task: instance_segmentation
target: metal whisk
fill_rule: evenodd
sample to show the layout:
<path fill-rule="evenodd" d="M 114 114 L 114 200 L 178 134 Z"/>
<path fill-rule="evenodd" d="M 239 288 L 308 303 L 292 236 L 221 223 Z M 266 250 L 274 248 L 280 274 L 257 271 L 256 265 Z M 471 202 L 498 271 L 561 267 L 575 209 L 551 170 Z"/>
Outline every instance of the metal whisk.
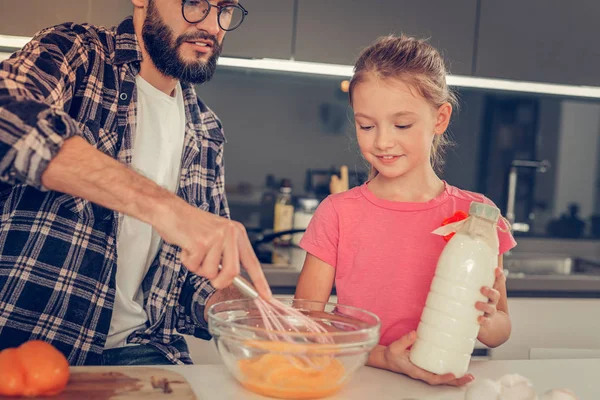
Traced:
<path fill-rule="evenodd" d="M 274 298 L 268 301 L 261 298 L 252 284 L 241 276 L 237 276 L 233 281 L 234 286 L 247 297 L 253 300 L 260 314 L 265 329 L 270 340 L 275 341 L 282 341 L 290 343 L 297 343 L 293 337 L 293 333 L 323 333 L 324 335 L 316 335 L 317 342 L 323 344 L 333 344 L 333 339 L 327 334 L 328 332 L 324 327 L 313 319 L 294 308 L 286 305 L 280 301 Z M 321 369 L 327 365 L 316 364 L 308 357 L 302 357 L 304 365 L 300 365 L 293 357 L 288 357 L 293 364 L 300 368 L 308 367 L 314 369 Z"/>

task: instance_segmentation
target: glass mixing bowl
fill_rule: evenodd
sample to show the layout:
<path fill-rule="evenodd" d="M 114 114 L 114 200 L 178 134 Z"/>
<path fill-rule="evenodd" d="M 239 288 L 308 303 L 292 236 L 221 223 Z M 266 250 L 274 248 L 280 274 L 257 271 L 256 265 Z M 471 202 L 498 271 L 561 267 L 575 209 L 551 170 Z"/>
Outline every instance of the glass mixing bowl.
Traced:
<path fill-rule="evenodd" d="M 223 302 L 214 305 L 208 310 L 210 332 L 213 336 L 222 360 L 232 375 L 247 389 L 265 396 L 287 399 L 314 399 L 329 396 L 340 390 L 366 361 L 369 353 L 378 344 L 380 332 L 380 320 L 375 314 L 357 308 L 328 303 L 289 299 L 278 299 L 285 304 L 294 308 L 320 324 L 328 332 L 324 333 L 309 332 L 297 317 L 282 315 L 275 316 L 289 326 L 293 325 L 299 332 L 290 329 L 284 332 L 267 331 L 254 300 L 244 299 Z"/>

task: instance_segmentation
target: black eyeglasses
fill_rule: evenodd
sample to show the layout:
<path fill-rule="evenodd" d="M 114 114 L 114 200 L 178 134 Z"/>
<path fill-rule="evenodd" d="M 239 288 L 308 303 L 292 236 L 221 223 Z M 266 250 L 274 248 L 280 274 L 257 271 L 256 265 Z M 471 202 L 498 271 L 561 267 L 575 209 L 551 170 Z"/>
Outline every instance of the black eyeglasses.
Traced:
<path fill-rule="evenodd" d="M 240 5 L 240 4 L 228 3 L 221 5 L 214 5 L 209 2 L 209 0 L 182 0 L 182 14 L 184 19 L 191 24 L 196 24 L 207 18 L 211 11 L 212 6 L 218 8 L 218 23 L 221 29 L 225 31 L 231 31 L 239 27 L 249 12 Z"/>

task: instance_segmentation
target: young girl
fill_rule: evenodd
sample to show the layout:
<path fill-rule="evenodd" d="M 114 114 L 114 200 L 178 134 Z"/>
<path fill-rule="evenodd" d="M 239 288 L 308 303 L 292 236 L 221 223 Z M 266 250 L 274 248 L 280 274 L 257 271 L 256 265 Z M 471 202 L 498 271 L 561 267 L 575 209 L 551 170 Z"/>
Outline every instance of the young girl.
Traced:
<path fill-rule="evenodd" d="M 436 175 L 435 168 L 441 164 L 441 155 L 447 140 L 445 134 L 456 99 L 447 86 L 444 62 L 437 50 L 421 40 L 402 36 L 382 38 L 361 53 L 349 88 L 350 102 L 354 112 L 358 142 L 362 155 L 372 167 L 370 180 L 362 186 L 330 196 L 321 203 L 299 245 L 308 252 L 296 291 L 296 298 L 325 301 L 329 299 L 334 280 L 339 303 L 368 310 L 378 315 L 382 323 L 380 344 L 369 354 L 368 365 L 393 371 L 434 384 L 463 385 L 473 380 L 472 376 L 435 375 L 418 368 L 409 361 L 409 349 L 416 339 L 416 331 L 445 240 L 432 232 L 459 211 L 467 212 L 472 201 L 493 203 L 481 194 L 464 191 L 445 182 Z M 511 328 L 507 307 L 506 289 L 502 266 L 502 254 L 517 244 L 501 221 L 499 232 L 500 253 L 494 288 L 484 287 L 480 290 L 490 301 L 472 305 L 485 313 L 479 320 L 481 327 L 478 339 L 487 346 L 496 347 L 508 340 Z"/>

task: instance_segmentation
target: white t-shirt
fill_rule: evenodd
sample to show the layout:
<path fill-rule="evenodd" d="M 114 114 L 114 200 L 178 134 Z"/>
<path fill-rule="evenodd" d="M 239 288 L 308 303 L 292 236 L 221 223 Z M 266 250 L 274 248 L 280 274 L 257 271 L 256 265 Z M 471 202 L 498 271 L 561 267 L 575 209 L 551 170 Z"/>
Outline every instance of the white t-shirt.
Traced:
<path fill-rule="evenodd" d="M 132 168 L 171 192 L 176 192 L 182 154 L 185 129 L 185 110 L 181 85 L 177 85 L 174 97 L 168 95 L 154 87 L 138 75 L 136 79 L 137 91 L 137 107 L 136 130 L 133 142 Z M 124 347 L 127 343 L 127 337 L 134 331 L 144 327 L 148 318 L 143 306 L 143 295 L 141 284 L 150 266 L 157 254 L 161 241 L 159 234 L 148 224 L 125 215 L 120 225 L 117 240 L 116 296 L 110 328 L 105 348 Z"/>

